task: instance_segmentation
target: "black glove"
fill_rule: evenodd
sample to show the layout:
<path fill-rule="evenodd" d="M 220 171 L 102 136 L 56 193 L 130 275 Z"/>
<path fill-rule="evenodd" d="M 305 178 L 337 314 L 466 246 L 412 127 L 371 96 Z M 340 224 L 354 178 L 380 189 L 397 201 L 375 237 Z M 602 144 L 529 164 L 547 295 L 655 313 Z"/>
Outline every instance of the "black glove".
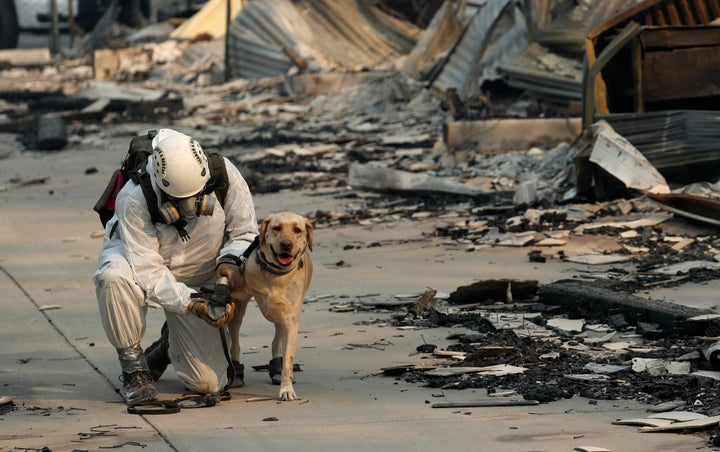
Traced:
<path fill-rule="evenodd" d="M 244 259 L 229 255 L 225 255 L 219 259 L 218 265 L 216 267 L 216 279 L 227 278 L 229 285 L 237 287 L 240 283 L 240 275 L 244 270 Z"/>
<path fill-rule="evenodd" d="M 223 306 L 231 302 L 231 289 L 230 285 L 218 283 L 214 288 L 210 300 L 211 303 L 217 306 Z"/>

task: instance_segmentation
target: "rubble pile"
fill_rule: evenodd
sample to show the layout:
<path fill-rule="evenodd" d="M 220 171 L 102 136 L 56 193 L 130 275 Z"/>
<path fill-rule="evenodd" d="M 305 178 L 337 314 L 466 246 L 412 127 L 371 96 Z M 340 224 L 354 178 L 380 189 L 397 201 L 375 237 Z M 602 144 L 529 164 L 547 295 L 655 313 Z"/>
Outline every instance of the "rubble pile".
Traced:
<path fill-rule="evenodd" d="M 720 385 L 719 361 L 707 351 L 714 338 L 668 333 L 649 323 L 628 324 L 622 316 L 612 312 L 584 311 L 582 318 L 557 306 L 538 303 L 537 297 L 516 302 L 488 301 L 470 306 L 455 306 L 441 299 L 414 303 L 398 309 L 390 316 L 389 323 L 398 328 L 414 328 L 461 327 L 470 332 L 453 334 L 446 339 L 451 343 L 443 349 L 434 344 L 419 344 L 414 355 L 427 364 L 400 366 L 383 369 L 385 375 L 411 383 L 444 390 L 483 389 L 491 399 L 544 403 L 575 397 L 586 397 L 591 405 L 597 400 L 635 400 L 648 405 L 649 412 L 689 412 L 710 418 L 720 414 L 720 397 L 716 396 Z M 711 441 L 716 441 L 719 431 L 712 435 Z"/>

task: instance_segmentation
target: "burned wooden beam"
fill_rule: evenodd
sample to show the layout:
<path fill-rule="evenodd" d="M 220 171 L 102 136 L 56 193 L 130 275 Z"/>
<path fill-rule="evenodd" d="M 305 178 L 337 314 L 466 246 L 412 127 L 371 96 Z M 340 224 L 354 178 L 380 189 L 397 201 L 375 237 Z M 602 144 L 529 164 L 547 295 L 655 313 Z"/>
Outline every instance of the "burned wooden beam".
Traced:
<path fill-rule="evenodd" d="M 282 46 L 282 50 L 300 71 L 305 71 L 309 64 L 307 60 L 303 58 L 296 52 L 292 49 L 286 46 Z"/>
<path fill-rule="evenodd" d="M 471 121 L 457 121 L 446 123 L 443 127 L 444 140 L 450 149 L 456 149 L 469 146 L 473 146 L 479 154 L 489 154 L 520 149 L 528 149 L 534 146 L 542 146 L 553 147 L 562 142 L 572 142 L 582 131 L 579 118 L 543 118 L 539 119 L 498 119 Z"/>
<path fill-rule="evenodd" d="M 630 325 L 637 325 L 638 322 L 657 323 L 664 331 L 691 334 L 700 334 L 702 330 L 708 327 L 708 322 L 692 322 L 687 320 L 695 316 L 710 314 L 711 311 L 644 298 L 630 294 L 614 291 L 606 287 L 572 281 L 559 281 L 554 283 L 540 286 L 538 291 L 539 301 L 545 304 L 560 305 L 574 313 L 592 313 L 596 316 L 602 313 L 622 313 Z"/>
<path fill-rule="evenodd" d="M 456 89 L 454 88 L 448 88 L 446 91 L 446 96 L 449 110 L 450 110 L 452 118 L 455 120 L 463 119 L 466 115 L 466 108 Z"/>
<path fill-rule="evenodd" d="M 517 300 L 526 300 L 534 298 L 538 291 L 538 281 L 534 280 L 498 279 L 496 280 L 487 280 L 479 281 L 467 286 L 463 286 L 459 287 L 449 295 L 448 302 L 451 304 L 464 304 L 481 303 L 485 302 L 492 303 L 499 301 L 503 302 Z"/>
<path fill-rule="evenodd" d="M 38 101 L 50 97 L 60 97 L 64 96 L 61 88 L 51 90 L 31 90 L 27 89 L 19 90 L 0 90 L 0 99 L 16 102 Z"/>
<path fill-rule="evenodd" d="M 126 102 L 125 112 L 130 116 L 136 116 L 149 117 L 169 112 L 174 113 L 182 110 L 184 105 L 182 97 L 172 97 L 153 100 L 133 101 Z"/>
<path fill-rule="evenodd" d="M 484 401 L 466 402 L 436 403 L 431 405 L 432 408 L 459 408 L 482 407 L 520 406 L 534 406 L 540 403 L 536 400 L 482 400 Z"/>
<path fill-rule="evenodd" d="M 52 63 L 52 57 L 49 48 L 45 47 L 41 48 L 4 49 L 0 51 L 0 63 L 7 64 L 14 67 L 41 67 Z"/>

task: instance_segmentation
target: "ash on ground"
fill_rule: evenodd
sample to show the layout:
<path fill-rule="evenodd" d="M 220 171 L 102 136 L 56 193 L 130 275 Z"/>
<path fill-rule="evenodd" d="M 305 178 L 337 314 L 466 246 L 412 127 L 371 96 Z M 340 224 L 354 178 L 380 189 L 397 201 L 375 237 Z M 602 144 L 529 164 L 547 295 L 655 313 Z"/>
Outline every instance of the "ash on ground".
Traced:
<path fill-rule="evenodd" d="M 513 303 L 488 305 L 489 312 L 477 306 L 448 313 L 437 307 L 437 303 L 417 303 L 400 309 L 391 315 L 389 323 L 396 327 L 430 328 L 460 326 L 472 333 L 457 334 L 447 338 L 454 342 L 442 352 L 456 352 L 464 358 L 460 361 L 446 359 L 439 367 L 483 367 L 503 365 L 525 368 L 523 373 L 504 375 L 485 375 L 481 372 L 470 372 L 447 376 L 432 376 L 427 373 L 427 366 L 410 367 L 405 371 L 386 373 L 401 380 L 434 388 L 463 390 L 472 388 L 485 389 L 488 394 L 513 392 L 525 399 L 544 403 L 575 397 L 586 397 L 592 405 L 596 400 L 634 400 L 648 405 L 648 409 L 667 407 L 656 411 L 681 410 L 715 416 L 720 414 L 719 380 L 693 374 L 699 371 L 713 371 L 713 366 L 700 351 L 708 345 L 702 338 L 665 333 L 650 328 L 646 330 L 630 325 L 611 327 L 613 319 L 608 317 L 582 318 L 586 325 L 591 325 L 596 335 L 563 331 L 551 326 L 553 318 L 567 318 L 556 307 L 530 302 L 525 304 Z M 540 330 L 549 334 L 524 334 L 525 328 L 512 328 L 502 318 L 511 318 L 530 310 L 537 314 L 524 318 Z M 419 344 L 416 351 L 430 361 L 437 362 L 444 354 L 437 352 L 435 344 Z M 612 332 L 616 341 L 628 341 L 635 345 L 618 348 L 605 347 Z M 709 432 L 711 444 L 720 445 L 720 429 Z M 637 368 L 641 363 L 655 363 L 655 371 Z M 683 372 L 674 373 L 670 363 L 678 363 Z M 658 363 L 670 370 L 657 370 Z M 606 342 L 596 339 L 604 335 Z"/>

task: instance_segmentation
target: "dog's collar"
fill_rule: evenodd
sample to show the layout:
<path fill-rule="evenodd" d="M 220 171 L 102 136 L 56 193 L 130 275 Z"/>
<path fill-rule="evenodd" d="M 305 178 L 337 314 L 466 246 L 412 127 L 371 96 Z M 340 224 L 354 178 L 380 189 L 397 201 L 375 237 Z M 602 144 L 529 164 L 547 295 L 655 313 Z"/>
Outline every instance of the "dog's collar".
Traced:
<path fill-rule="evenodd" d="M 255 261 L 258 265 L 261 270 L 277 275 L 284 275 L 288 274 L 294 270 L 292 269 L 286 269 L 268 261 L 263 252 L 258 248 L 255 253 Z M 300 260 L 296 268 L 298 269 L 302 268 L 304 264 L 303 260 Z M 301 251 L 295 259 L 299 258 L 303 251 Z"/>

